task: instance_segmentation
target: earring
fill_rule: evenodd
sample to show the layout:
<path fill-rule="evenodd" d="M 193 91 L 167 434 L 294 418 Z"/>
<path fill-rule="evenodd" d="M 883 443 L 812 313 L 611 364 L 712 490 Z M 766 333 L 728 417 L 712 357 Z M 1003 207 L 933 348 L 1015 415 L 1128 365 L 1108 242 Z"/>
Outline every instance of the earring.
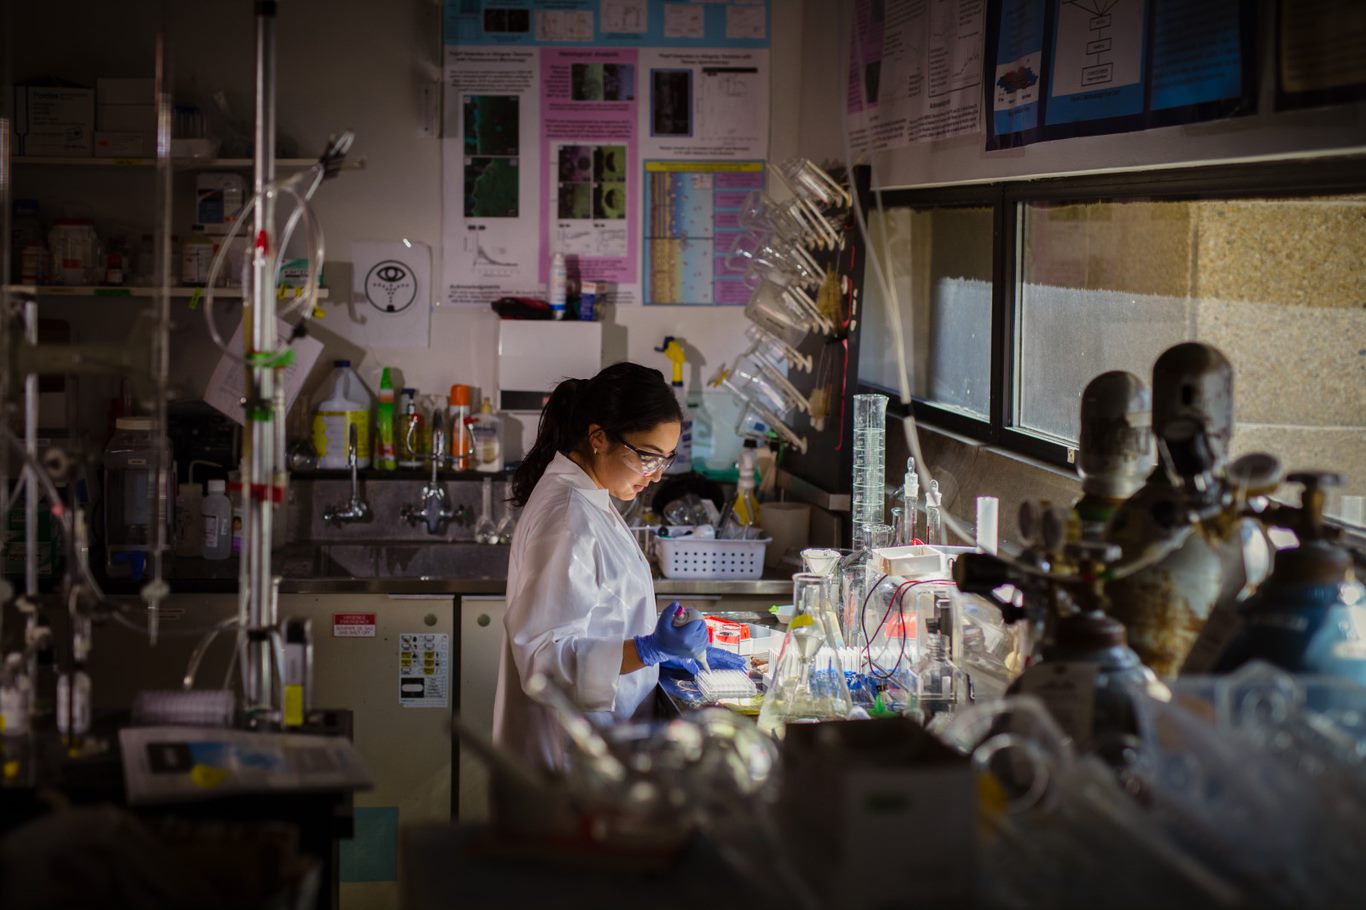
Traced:
<path fill-rule="evenodd" d="M 595 456 L 599 454 L 599 452 L 598 448 L 594 447 L 593 449 L 593 453 Z"/>

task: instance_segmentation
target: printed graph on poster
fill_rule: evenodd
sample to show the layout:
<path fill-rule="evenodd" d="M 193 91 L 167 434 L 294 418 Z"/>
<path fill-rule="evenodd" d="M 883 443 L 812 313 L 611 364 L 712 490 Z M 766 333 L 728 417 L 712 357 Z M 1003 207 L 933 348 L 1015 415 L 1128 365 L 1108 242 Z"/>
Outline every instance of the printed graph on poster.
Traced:
<path fill-rule="evenodd" d="M 447 708 L 449 696 L 449 652 L 448 635 L 444 633 L 401 633 L 399 657 L 399 698 L 401 706 L 407 708 Z"/>

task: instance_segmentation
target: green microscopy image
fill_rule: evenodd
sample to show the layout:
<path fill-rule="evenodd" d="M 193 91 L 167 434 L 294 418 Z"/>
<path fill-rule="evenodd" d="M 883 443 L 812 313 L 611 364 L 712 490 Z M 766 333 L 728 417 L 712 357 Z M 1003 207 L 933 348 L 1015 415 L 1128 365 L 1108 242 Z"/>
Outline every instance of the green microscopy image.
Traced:
<path fill-rule="evenodd" d="M 464 98 L 464 146 L 466 156 L 519 156 L 519 99 L 515 96 L 487 95 L 471 95 Z"/>
<path fill-rule="evenodd" d="M 464 217 L 483 217 L 488 218 L 517 217 L 519 202 L 519 171 L 517 158 L 472 157 L 465 159 L 464 172 L 465 191 L 464 200 Z"/>
<path fill-rule="evenodd" d="M 571 65 L 571 99 L 578 101 L 599 101 L 604 100 L 604 64 L 576 64 Z"/>
<path fill-rule="evenodd" d="M 613 181 L 625 181 L 627 177 L 627 154 L 625 145 L 603 145 L 596 148 L 595 163 L 595 179 L 602 182 Z"/>
<path fill-rule="evenodd" d="M 607 182 L 596 185 L 594 200 L 594 217 L 600 219 L 624 219 L 626 215 L 626 184 L 621 182 Z"/>

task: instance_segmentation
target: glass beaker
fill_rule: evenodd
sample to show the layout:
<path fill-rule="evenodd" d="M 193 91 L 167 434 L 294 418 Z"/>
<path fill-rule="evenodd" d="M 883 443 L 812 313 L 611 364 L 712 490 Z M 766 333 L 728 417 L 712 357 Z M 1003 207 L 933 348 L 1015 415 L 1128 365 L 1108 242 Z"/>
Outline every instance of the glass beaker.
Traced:
<path fill-rule="evenodd" d="M 885 444 L 886 434 L 885 419 L 888 396 L 877 394 L 854 395 L 853 464 L 853 538 L 855 542 L 863 540 L 863 530 L 870 525 L 882 525 L 884 521 L 885 487 Z"/>
<path fill-rule="evenodd" d="M 781 737 L 787 724 L 846 719 L 853 707 L 838 649 L 832 639 L 824 617 L 830 609 L 832 582 L 829 577 L 810 573 L 793 575 L 795 611 L 777 657 L 771 685 L 761 708 L 758 725 L 762 732 Z"/>

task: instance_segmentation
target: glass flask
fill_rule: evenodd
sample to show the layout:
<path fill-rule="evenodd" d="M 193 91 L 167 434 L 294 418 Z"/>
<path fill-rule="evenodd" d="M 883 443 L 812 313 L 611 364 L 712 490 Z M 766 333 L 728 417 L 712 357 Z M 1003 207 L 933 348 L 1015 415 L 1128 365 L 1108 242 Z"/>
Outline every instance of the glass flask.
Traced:
<path fill-rule="evenodd" d="M 844 556 L 838 567 L 838 580 L 840 592 L 840 613 L 844 640 L 851 647 L 861 647 L 859 632 L 861 612 L 868 594 L 881 576 L 874 551 L 891 545 L 894 531 L 890 525 L 877 523 L 864 528 L 854 551 Z"/>
<path fill-rule="evenodd" d="M 777 657 L 772 681 L 761 708 L 758 725 L 761 732 L 780 737 L 788 723 L 806 723 L 844 719 L 852 710 L 853 706 L 839 654 L 822 617 L 829 606 L 832 581 L 828 577 L 807 573 L 799 573 L 793 577 L 795 611 Z"/>

